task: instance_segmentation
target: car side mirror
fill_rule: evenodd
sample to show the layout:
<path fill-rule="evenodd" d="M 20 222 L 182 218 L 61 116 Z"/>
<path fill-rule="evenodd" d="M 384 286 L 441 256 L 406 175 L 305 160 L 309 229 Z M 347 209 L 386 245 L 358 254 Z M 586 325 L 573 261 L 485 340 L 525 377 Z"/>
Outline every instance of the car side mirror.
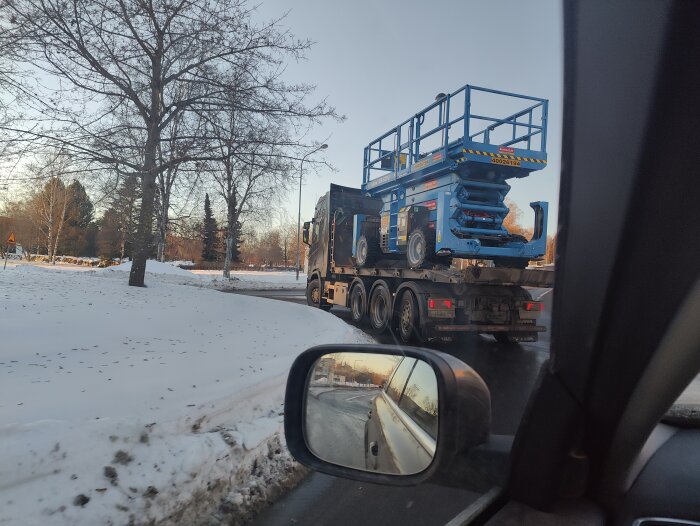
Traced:
<path fill-rule="evenodd" d="M 311 222 L 308 221 L 303 223 L 302 239 L 304 244 L 309 245 L 309 233 Z"/>
<path fill-rule="evenodd" d="M 291 368 L 286 386 L 284 427 L 288 449 L 298 461 L 318 471 L 361 481 L 399 485 L 414 485 L 430 479 L 445 478 L 454 464 L 465 452 L 489 440 L 491 417 L 490 393 L 487 386 L 476 372 L 458 359 L 437 351 L 418 348 L 381 345 L 325 345 L 309 349 L 297 357 Z"/>

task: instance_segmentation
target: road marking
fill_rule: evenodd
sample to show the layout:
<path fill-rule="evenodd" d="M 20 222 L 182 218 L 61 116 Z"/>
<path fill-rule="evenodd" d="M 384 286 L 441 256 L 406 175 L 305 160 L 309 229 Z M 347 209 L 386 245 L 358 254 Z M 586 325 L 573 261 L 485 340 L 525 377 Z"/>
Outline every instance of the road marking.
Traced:
<path fill-rule="evenodd" d="M 546 290 L 536 298 L 536 301 L 542 301 L 543 298 L 549 294 L 552 293 L 553 289 L 551 288 L 550 288 Z"/>
<path fill-rule="evenodd" d="M 372 396 L 376 396 L 377 393 L 369 393 L 367 394 L 359 395 L 351 397 L 346 399 L 346 401 L 348 401 L 363 397 Z"/>

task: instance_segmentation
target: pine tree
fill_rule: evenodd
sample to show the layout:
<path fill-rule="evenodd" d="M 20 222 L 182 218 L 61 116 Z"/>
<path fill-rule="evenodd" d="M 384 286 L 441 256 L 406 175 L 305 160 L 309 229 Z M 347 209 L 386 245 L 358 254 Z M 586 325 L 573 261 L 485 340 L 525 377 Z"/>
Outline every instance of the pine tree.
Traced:
<path fill-rule="evenodd" d="M 99 221 L 99 229 L 97 233 L 97 247 L 98 255 L 102 257 L 113 258 L 120 256 L 121 248 L 121 219 L 118 212 L 110 206 Z"/>
<path fill-rule="evenodd" d="M 124 258 L 132 256 L 133 243 L 140 211 L 139 203 L 140 193 L 140 187 L 138 179 L 135 175 L 130 175 L 124 179 L 116 190 L 108 208 L 100 222 L 100 229 L 97 235 L 97 244 L 101 255 Z"/>
<path fill-rule="evenodd" d="M 75 179 L 72 184 L 68 186 L 69 200 L 67 205 L 65 231 L 61 245 L 61 251 L 67 255 L 84 256 L 88 256 L 95 255 L 89 253 L 89 243 L 88 236 L 90 227 L 93 220 L 93 205 L 83 185 Z"/>
<path fill-rule="evenodd" d="M 203 242 L 202 259 L 205 261 L 216 261 L 218 256 L 216 248 L 218 227 L 215 219 L 212 210 L 208 193 L 205 195 L 203 231 Z"/>

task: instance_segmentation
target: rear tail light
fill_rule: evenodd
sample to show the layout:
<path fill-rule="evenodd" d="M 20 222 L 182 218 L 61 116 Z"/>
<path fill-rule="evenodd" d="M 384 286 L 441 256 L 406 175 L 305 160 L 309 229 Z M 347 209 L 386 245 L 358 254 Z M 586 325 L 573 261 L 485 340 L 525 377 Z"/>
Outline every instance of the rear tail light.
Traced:
<path fill-rule="evenodd" d="M 533 301 L 526 301 L 525 303 L 524 301 L 522 308 L 526 311 L 541 312 L 542 310 L 542 304 L 541 302 Z"/>
<path fill-rule="evenodd" d="M 453 301 L 450 299 L 436 299 L 432 298 L 428 300 L 428 308 L 435 310 L 451 310 L 453 307 Z"/>

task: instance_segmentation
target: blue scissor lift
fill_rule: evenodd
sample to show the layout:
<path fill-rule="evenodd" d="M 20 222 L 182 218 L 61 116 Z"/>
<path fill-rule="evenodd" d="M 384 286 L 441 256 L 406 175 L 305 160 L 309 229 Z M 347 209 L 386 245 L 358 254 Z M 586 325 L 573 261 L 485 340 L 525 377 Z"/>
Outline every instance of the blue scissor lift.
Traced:
<path fill-rule="evenodd" d="M 507 179 L 525 177 L 546 166 L 547 100 L 533 97 L 467 85 L 452 93 L 438 95 L 435 102 L 375 140 L 365 148 L 362 190 L 366 195 L 383 200 L 379 218 L 359 214 L 354 217 L 353 253 L 359 266 L 369 266 L 372 262 L 363 243 L 378 244 L 381 249 L 372 259 L 406 256 L 409 266 L 418 267 L 455 257 L 494 260 L 498 266 L 524 268 L 529 260 L 543 257 L 546 247 L 547 202 L 529 203 L 535 212 L 534 232 L 531 240 L 509 233 L 502 224 L 509 210 L 503 201 L 510 189 Z M 494 108 L 510 108 L 506 117 L 491 116 Z"/>

